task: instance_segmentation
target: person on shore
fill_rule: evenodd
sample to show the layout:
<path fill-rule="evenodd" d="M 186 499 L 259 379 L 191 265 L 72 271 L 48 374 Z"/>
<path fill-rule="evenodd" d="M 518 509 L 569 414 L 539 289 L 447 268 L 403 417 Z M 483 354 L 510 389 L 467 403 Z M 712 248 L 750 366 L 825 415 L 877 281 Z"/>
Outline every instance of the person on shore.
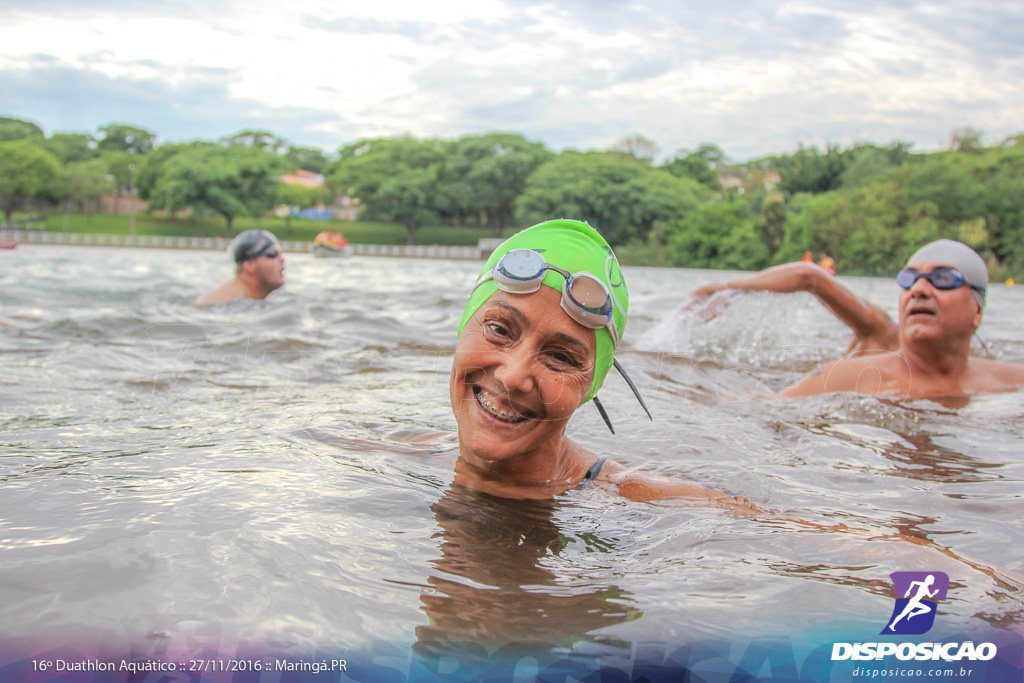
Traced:
<path fill-rule="evenodd" d="M 235 277 L 194 300 L 194 305 L 205 305 L 228 302 L 243 298 L 256 299 L 264 299 L 284 284 L 285 258 L 277 238 L 267 230 L 249 230 L 241 233 L 233 240 L 229 248 L 236 265 Z"/>
<path fill-rule="evenodd" d="M 703 296 L 721 289 L 756 289 L 779 292 L 810 291 L 843 322 L 852 328 L 856 337 L 847 356 L 822 367 L 781 392 L 785 396 L 809 396 L 828 392 L 847 391 L 905 398 L 957 398 L 979 393 L 1006 391 L 1024 386 L 1024 366 L 970 356 L 970 340 L 982 322 L 989 273 L 982 257 L 961 242 L 943 239 L 927 244 L 912 255 L 896 279 L 902 290 L 899 301 L 899 323 L 895 325 L 881 309 L 856 297 L 828 276 L 808 272 L 806 264 L 787 264 L 735 282 L 696 290 L 693 296 Z"/>
<path fill-rule="evenodd" d="M 542 499 L 598 483 L 634 500 L 685 498 L 711 503 L 746 514 L 758 514 L 757 506 L 727 493 L 692 482 L 673 481 L 627 468 L 597 455 L 565 436 L 569 419 L 581 405 L 595 398 L 612 366 L 623 372 L 613 357 L 627 325 L 628 291 L 619 263 L 605 239 L 585 222 L 555 219 L 523 230 L 501 244 L 486 263 L 465 307 L 450 377 L 450 401 L 458 426 L 459 453 L 455 466 L 455 484 L 505 498 Z"/>

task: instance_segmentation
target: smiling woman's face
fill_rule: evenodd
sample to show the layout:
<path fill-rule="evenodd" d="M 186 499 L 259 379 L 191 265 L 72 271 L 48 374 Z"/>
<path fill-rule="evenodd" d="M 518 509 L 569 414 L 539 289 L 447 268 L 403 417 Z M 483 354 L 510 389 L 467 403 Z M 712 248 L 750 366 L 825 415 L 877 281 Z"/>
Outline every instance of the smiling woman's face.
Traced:
<path fill-rule="evenodd" d="M 497 292 L 480 307 L 464 328 L 455 353 L 450 382 L 452 408 L 458 423 L 461 452 L 476 465 L 484 467 L 522 455 L 556 454 L 561 447 L 562 435 L 570 417 L 586 396 L 593 378 L 596 353 L 595 332 L 576 322 L 560 308 L 560 292 L 543 285 L 537 292 L 523 295 Z"/>

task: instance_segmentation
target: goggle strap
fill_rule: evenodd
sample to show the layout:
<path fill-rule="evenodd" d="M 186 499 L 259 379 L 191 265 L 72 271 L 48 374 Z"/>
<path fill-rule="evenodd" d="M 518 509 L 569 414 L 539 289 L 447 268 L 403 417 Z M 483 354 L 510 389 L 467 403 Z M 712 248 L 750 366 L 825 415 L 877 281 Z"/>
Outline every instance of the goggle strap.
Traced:
<path fill-rule="evenodd" d="M 627 383 L 651 420 L 653 421 L 653 417 L 644 400 L 633 382 L 624 369 L 617 360 L 613 360 L 613 365 Z M 600 414 L 603 420 L 608 427 L 612 434 L 616 434 L 606 410 L 596 395 L 592 399 Z"/>
<path fill-rule="evenodd" d="M 989 358 L 995 358 L 994 354 L 990 350 L 987 345 L 984 341 L 980 336 L 980 335 L 976 330 L 974 336 L 978 341 L 981 345 L 984 351 Z"/>
<path fill-rule="evenodd" d="M 613 342 L 613 349 L 617 348 L 619 341 L 618 335 L 617 331 L 615 327 L 614 320 L 611 320 L 605 327 L 608 329 Z"/>
<path fill-rule="evenodd" d="M 593 401 L 606 425 L 607 425 L 610 430 L 612 434 L 615 434 L 614 429 L 611 423 L 607 413 L 601 402 L 599 400 L 596 395 L 593 397 Z"/>
<path fill-rule="evenodd" d="M 650 411 L 635 385 L 617 359 L 613 359 L 613 365 L 627 383 L 647 414 L 650 420 L 653 421 L 653 417 Z"/>

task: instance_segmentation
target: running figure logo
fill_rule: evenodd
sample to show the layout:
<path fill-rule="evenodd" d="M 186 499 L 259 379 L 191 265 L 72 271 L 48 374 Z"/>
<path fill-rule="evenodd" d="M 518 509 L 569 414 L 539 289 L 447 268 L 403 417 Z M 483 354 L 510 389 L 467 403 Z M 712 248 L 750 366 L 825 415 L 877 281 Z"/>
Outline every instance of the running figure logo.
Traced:
<path fill-rule="evenodd" d="M 881 634 L 917 635 L 926 633 L 932 628 L 937 610 L 937 603 L 946 598 L 949 581 L 948 576 L 942 572 L 895 572 L 890 575 L 895 591 L 895 605 L 888 624 Z"/>

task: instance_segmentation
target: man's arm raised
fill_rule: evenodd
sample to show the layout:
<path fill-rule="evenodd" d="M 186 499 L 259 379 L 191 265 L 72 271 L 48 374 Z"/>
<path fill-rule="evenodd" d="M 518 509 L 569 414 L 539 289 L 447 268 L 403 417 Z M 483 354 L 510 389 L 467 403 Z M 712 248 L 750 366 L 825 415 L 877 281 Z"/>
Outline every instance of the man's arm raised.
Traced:
<path fill-rule="evenodd" d="M 848 351 L 858 355 L 896 349 L 899 344 L 898 327 L 882 309 L 858 297 L 838 282 L 832 275 L 813 263 L 797 262 L 773 267 L 744 278 L 701 286 L 691 294 L 690 301 L 708 296 L 719 291 L 730 290 L 766 291 L 780 293 L 810 292 L 842 322 L 853 330 L 854 338 Z"/>

